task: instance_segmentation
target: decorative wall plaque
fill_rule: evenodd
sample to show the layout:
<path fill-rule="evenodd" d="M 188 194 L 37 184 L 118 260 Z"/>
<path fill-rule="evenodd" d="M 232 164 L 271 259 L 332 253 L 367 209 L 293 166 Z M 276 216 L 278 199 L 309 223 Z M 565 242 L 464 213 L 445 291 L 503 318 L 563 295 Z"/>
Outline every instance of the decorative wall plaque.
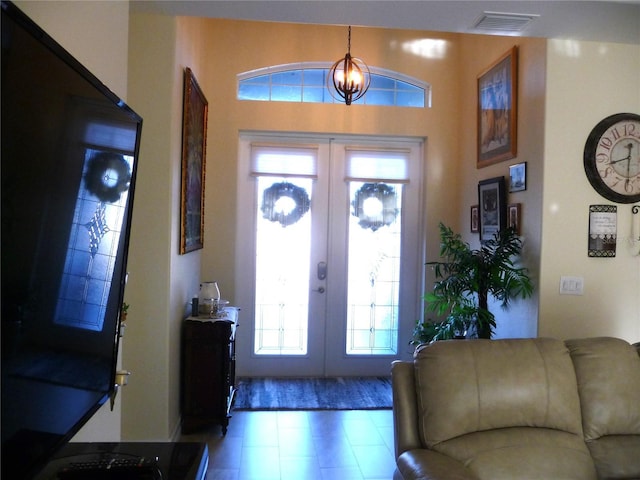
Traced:
<path fill-rule="evenodd" d="M 617 224 L 617 206 L 611 205 L 591 205 L 589 208 L 589 224 L 588 257 L 616 257 Z"/>

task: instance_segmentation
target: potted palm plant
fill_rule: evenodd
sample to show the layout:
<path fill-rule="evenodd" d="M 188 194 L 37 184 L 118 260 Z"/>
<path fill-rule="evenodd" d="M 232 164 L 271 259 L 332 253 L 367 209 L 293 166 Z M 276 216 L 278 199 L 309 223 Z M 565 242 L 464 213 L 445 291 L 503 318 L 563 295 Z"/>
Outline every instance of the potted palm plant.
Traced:
<path fill-rule="evenodd" d="M 441 246 L 440 251 L 441 261 L 427 262 L 434 270 L 436 280 L 433 290 L 425 294 L 426 309 L 441 317 L 446 315 L 443 321 L 433 321 L 418 322 L 415 329 L 412 343 L 416 344 L 460 337 L 491 338 L 496 325 L 494 315 L 489 311 L 488 300 L 490 295 L 500 302 L 503 308 L 508 308 L 513 299 L 530 297 L 533 291 L 533 285 L 526 268 L 516 266 L 514 260 L 522 251 L 522 242 L 513 228 L 505 229 L 498 232 L 478 249 L 473 249 L 448 227 L 439 223 Z"/>
<path fill-rule="evenodd" d="M 128 314 L 129 304 L 125 302 L 123 302 L 121 308 L 120 318 L 121 322 L 125 322 L 127 319 Z"/>

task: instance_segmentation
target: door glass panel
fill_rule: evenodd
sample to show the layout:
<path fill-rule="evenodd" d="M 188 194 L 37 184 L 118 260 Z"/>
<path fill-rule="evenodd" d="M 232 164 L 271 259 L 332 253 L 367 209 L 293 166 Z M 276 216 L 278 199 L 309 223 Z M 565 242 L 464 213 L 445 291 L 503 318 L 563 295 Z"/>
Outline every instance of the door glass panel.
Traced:
<path fill-rule="evenodd" d="M 346 353 L 352 355 L 380 355 L 397 353 L 400 273 L 401 219 L 402 184 L 349 182 L 351 209 L 348 237 L 348 279 Z"/>
<path fill-rule="evenodd" d="M 260 355 L 307 355 L 309 286 L 311 239 L 311 212 L 310 208 L 312 185 L 312 180 L 308 178 L 289 178 L 275 181 L 273 176 L 260 176 L 258 180 L 258 207 L 256 239 L 256 292 L 255 311 L 256 315 L 254 353 Z"/>

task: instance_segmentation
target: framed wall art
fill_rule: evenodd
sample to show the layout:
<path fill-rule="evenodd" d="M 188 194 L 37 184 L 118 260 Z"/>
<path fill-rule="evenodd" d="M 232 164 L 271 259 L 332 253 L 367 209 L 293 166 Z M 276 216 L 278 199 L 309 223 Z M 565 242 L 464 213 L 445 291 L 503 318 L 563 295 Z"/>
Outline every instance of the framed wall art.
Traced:
<path fill-rule="evenodd" d="M 480 241 L 483 242 L 490 239 L 498 232 L 505 228 L 506 224 L 505 182 L 503 177 L 496 177 L 489 179 L 480 181 L 478 185 L 478 199 L 480 211 Z"/>
<path fill-rule="evenodd" d="M 509 192 L 515 192 L 522 191 L 526 190 L 526 162 L 522 162 L 509 167 Z"/>
<path fill-rule="evenodd" d="M 184 74 L 182 147 L 181 210 L 180 241 L 180 253 L 183 254 L 203 248 L 204 226 L 205 175 L 206 155 L 206 141 L 208 110 L 208 103 L 190 68 L 186 68 Z"/>
<path fill-rule="evenodd" d="M 509 204 L 507 208 L 507 224 L 509 228 L 513 228 L 517 235 L 521 235 L 521 203 L 516 203 L 514 204 Z"/>
<path fill-rule="evenodd" d="M 517 47 L 514 46 L 487 69 L 479 75 L 477 80 L 478 102 L 477 122 L 478 126 L 477 138 L 478 146 L 477 167 L 480 168 L 515 157 L 517 149 Z"/>
<path fill-rule="evenodd" d="M 470 231 L 473 233 L 478 233 L 479 231 L 479 205 L 473 205 L 470 209 Z"/>

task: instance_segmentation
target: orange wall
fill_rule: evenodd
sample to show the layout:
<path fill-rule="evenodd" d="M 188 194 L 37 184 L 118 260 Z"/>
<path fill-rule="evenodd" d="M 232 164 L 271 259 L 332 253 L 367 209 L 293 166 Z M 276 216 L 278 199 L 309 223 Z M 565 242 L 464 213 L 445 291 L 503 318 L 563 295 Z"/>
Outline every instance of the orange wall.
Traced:
<path fill-rule="evenodd" d="M 210 103 L 205 230 L 211 241 L 206 241 L 202 257 L 202 273 L 218 280 L 228 296 L 233 300 L 235 279 L 234 267 L 236 222 L 243 221 L 230 206 L 236 194 L 236 168 L 238 132 L 244 130 L 414 136 L 426 139 L 425 160 L 426 194 L 424 212 L 430 227 L 443 220 L 453 224 L 457 223 L 460 150 L 460 137 L 451 133 L 456 131 L 459 114 L 459 76 L 454 73 L 460 62 L 460 42 L 456 35 L 354 27 L 352 34 L 352 53 L 365 59 L 370 65 L 398 71 L 431 84 L 433 91 L 433 107 L 424 109 L 341 105 L 238 101 L 236 95 L 238 73 L 274 65 L 311 61 L 333 61 L 346 53 L 346 28 L 340 27 L 210 20 L 206 52 L 211 59 L 225 58 L 223 62 L 211 61 L 205 70 L 196 73 Z M 444 51 L 441 57 L 429 58 L 404 50 L 403 45 L 426 39 L 442 40 Z M 438 247 L 437 232 L 429 228 L 427 250 L 431 256 L 436 255 Z"/>
<path fill-rule="evenodd" d="M 236 74 L 267 66 L 308 61 L 332 61 L 344 54 L 346 28 L 339 27 L 210 20 L 207 47 L 208 58 L 226 58 L 222 65 L 212 60 L 199 75 L 199 80 L 210 102 L 205 232 L 214 232 L 214 242 L 206 242 L 202 257 L 202 273 L 220 282 L 229 297 L 233 299 L 235 242 L 235 223 L 242 220 L 228 204 L 235 196 L 238 131 L 255 130 L 413 136 L 425 138 L 425 204 L 427 259 L 436 259 L 439 247 L 437 225 L 441 220 L 464 234 L 471 243 L 478 241 L 468 233 L 468 208 L 477 202 L 477 182 L 482 179 L 507 174 L 509 164 L 526 161 L 529 168 L 529 188 L 524 192 L 512 195 L 509 201 L 522 203 L 526 248 L 525 261 L 537 277 L 541 228 L 543 140 L 545 57 L 545 40 L 449 34 L 354 27 L 352 34 L 352 53 L 366 60 L 369 65 L 394 70 L 427 82 L 432 86 L 433 106 L 425 109 L 243 101 L 236 100 Z M 514 44 L 520 49 L 519 128 L 518 137 L 520 148 L 517 158 L 488 168 L 476 170 L 476 76 Z M 497 333 L 503 336 L 532 336 L 537 334 L 537 297 L 518 304 Z M 440 50 L 419 50 L 416 46 L 435 41 L 441 46 Z M 427 272 L 427 286 L 432 284 L 431 272 Z"/>

